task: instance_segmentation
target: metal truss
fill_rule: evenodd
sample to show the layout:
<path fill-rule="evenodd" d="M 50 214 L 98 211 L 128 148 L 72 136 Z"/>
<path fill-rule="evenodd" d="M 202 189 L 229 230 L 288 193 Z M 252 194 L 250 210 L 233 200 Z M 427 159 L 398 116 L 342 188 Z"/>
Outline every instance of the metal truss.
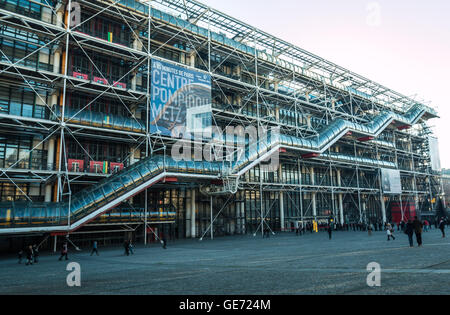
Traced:
<path fill-rule="evenodd" d="M 143 158 L 158 154 L 168 155 L 174 140 L 149 131 L 151 59 L 162 60 L 211 75 L 213 92 L 213 125 L 224 129 L 231 126 L 279 127 L 282 133 L 303 138 L 316 138 L 322 129 L 337 119 L 343 119 L 357 123 L 367 123 L 385 109 L 402 114 L 415 104 L 423 102 L 394 91 L 355 73 L 194 0 L 152 0 L 139 2 L 147 8 L 147 12 L 128 7 L 118 0 L 76 1 L 92 14 L 78 25 L 69 25 L 64 18 L 74 0 L 68 0 L 55 7 L 50 7 L 50 21 L 39 20 L 0 8 L 1 28 L 13 28 L 36 36 L 42 43 L 33 51 L 18 60 L 11 60 L 0 47 L 0 83 L 30 88 L 52 117 L 44 119 L 0 114 L 0 127 L 17 129 L 19 133 L 33 131 L 43 135 L 43 140 L 33 147 L 31 153 L 56 138 L 59 155 L 57 168 L 32 170 L 30 178 L 45 183 L 55 183 L 57 191 L 55 202 L 70 198 L 73 184 L 96 180 L 110 174 L 84 174 L 70 171 L 65 143 L 72 142 L 93 161 L 82 140 L 98 139 L 123 143 L 132 147 L 125 160 L 133 159 L 138 150 Z M 270 227 L 266 221 L 275 201 L 268 208 L 263 205 L 262 191 L 284 192 L 289 200 L 294 193 L 314 195 L 328 206 L 333 214 L 337 214 L 336 197 L 341 194 L 343 199 L 357 208 L 360 223 L 368 219 L 362 211 L 364 198 L 382 201 L 384 197 L 378 184 L 380 180 L 378 169 L 358 163 L 337 162 L 325 155 L 308 159 L 286 152 L 285 157 L 295 160 L 301 181 L 297 184 L 263 181 L 263 173 L 259 170 L 259 181 L 240 179 L 238 193 L 244 190 L 259 190 L 261 198 L 259 213 L 261 220 L 257 231 Z M 406 198 L 430 198 L 440 192 L 437 183 L 439 176 L 431 171 L 429 154 L 422 147 L 429 129 L 424 119 L 408 130 L 400 130 L 393 125 L 380 136 L 384 139 L 360 140 L 349 134 L 329 149 L 327 153 L 344 153 L 351 156 L 393 162 L 401 169 Z M 76 119 L 95 102 L 105 98 L 112 99 L 119 103 L 129 118 L 142 128 L 134 130 L 119 130 L 103 126 L 82 124 Z M 85 24 L 101 15 L 122 25 L 131 38 L 128 46 L 109 41 L 80 31 Z M 319 168 L 333 176 L 341 171 L 341 183 L 325 184 L 325 177 L 314 183 L 303 183 L 301 168 Z M 128 68 L 112 83 L 109 75 L 96 60 L 95 56 L 106 56 L 125 61 Z M 22 63 L 48 49 L 51 57 L 58 53 L 63 64 L 53 61 L 53 71 L 27 67 Z M 69 66 L 69 58 L 77 51 L 96 75 L 99 82 L 74 75 Z M 74 92 L 89 95 L 92 99 L 75 112 L 66 111 L 67 100 Z M 1 171 L 0 178 L 12 183 L 31 201 L 30 197 L 18 185 L 20 169 L 14 169 L 18 162 Z M 153 16 L 153 10 L 162 10 L 190 23 L 181 26 Z M 143 80 L 141 89 L 116 85 L 129 76 L 136 78 L 139 74 Z M 312 217 L 312 198 L 308 203 L 295 208 L 301 219 Z M 237 45 L 228 45 L 215 40 L 213 34 L 220 34 Z M 193 25 L 207 29 L 206 35 L 194 32 L 189 28 Z M 253 49 L 253 54 L 238 48 L 237 43 Z M 147 225 L 147 205 L 146 201 L 144 225 Z M 164 52 L 168 52 L 178 57 L 165 57 Z M 42 96 L 43 90 L 47 95 L 47 100 Z"/>

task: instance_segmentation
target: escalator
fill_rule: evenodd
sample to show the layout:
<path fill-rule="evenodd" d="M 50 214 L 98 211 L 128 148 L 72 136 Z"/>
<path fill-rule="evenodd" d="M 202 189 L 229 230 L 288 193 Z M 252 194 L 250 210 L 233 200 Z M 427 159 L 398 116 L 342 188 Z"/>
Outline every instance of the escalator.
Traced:
<path fill-rule="evenodd" d="M 433 115 L 426 108 L 416 104 L 404 116 L 390 112 L 383 112 L 371 122 L 364 125 L 350 122 L 340 119 L 333 122 L 318 136 L 312 139 L 306 139 L 285 135 L 273 136 L 263 141 L 254 143 L 248 148 L 247 152 L 233 162 L 194 162 L 176 161 L 170 157 L 156 156 L 150 157 L 139 162 L 85 190 L 73 195 L 69 201 L 58 203 L 36 203 L 12 202 L 0 204 L 0 234 L 8 234 L 38 232 L 67 232 L 76 230 L 106 212 L 118 206 L 124 201 L 169 177 L 192 179 L 216 180 L 228 176 L 241 176 L 256 165 L 267 159 L 282 148 L 308 153 L 317 153 L 321 154 L 349 132 L 376 137 L 395 121 L 404 124 L 413 125 L 427 113 Z M 396 168 L 396 164 L 386 162 L 340 155 L 334 153 L 327 155 L 331 158 L 351 162 L 367 163 L 372 166 Z"/>

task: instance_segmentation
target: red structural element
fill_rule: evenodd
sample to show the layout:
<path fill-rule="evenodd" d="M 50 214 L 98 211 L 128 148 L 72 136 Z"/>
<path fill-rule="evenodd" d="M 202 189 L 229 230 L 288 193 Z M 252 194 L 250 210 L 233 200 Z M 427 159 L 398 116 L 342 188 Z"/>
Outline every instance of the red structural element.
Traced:
<path fill-rule="evenodd" d="M 105 79 L 98 77 L 94 77 L 93 81 L 97 83 L 103 84 L 104 85 L 108 85 L 108 81 Z"/>
<path fill-rule="evenodd" d="M 211 185 L 219 185 L 217 186 L 223 185 L 223 181 L 221 180 L 213 180 L 215 181 L 211 181 Z"/>
<path fill-rule="evenodd" d="M 302 158 L 305 159 L 315 158 L 320 156 L 320 154 L 318 153 L 312 153 L 308 154 L 302 155 Z"/>
<path fill-rule="evenodd" d="M 346 136 L 351 136 L 352 134 L 352 132 L 348 132 L 347 131 Z"/>
<path fill-rule="evenodd" d="M 114 81 L 113 84 L 114 87 L 117 87 L 125 89 L 127 88 L 127 85 L 125 83 Z"/>
<path fill-rule="evenodd" d="M 124 169 L 124 164 L 122 163 L 115 163 L 111 162 L 110 165 L 110 169 L 111 173 L 115 173 L 120 171 Z"/>
<path fill-rule="evenodd" d="M 402 126 L 398 127 L 398 130 L 406 130 L 411 128 L 411 126 L 409 125 L 404 125 L 406 126 Z"/>
<path fill-rule="evenodd" d="M 178 182 L 178 179 L 175 177 L 166 177 L 164 180 L 165 183 Z"/>
<path fill-rule="evenodd" d="M 69 159 L 68 162 L 68 171 L 71 172 L 82 172 L 84 169 L 84 162 L 83 160 L 79 160 Z"/>
<path fill-rule="evenodd" d="M 280 148 L 279 151 L 281 153 L 285 153 L 288 151 L 284 148 Z"/>
<path fill-rule="evenodd" d="M 367 137 L 359 138 L 358 141 L 363 142 L 371 141 L 374 140 L 374 137 L 369 136 Z"/>
<path fill-rule="evenodd" d="M 105 173 L 104 170 L 104 162 L 96 161 L 90 161 L 90 165 L 89 170 L 91 173 Z"/>
<path fill-rule="evenodd" d="M 87 74 L 85 74 L 77 72 L 73 72 L 73 77 L 80 79 L 88 80 L 89 78 Z"/>
<path fill-rule="evenodd" d="M 414 202 L 404 202 L 402 203 L 403 209 L 403 220 L 406 222 L 411 219 L 412 221 L 416 215 L 416 207 Z M 391 209 L 392 219 L 394 223 L 400 223 L 402 220 L 401 202 L 392 202 L 391 205 Z"/>

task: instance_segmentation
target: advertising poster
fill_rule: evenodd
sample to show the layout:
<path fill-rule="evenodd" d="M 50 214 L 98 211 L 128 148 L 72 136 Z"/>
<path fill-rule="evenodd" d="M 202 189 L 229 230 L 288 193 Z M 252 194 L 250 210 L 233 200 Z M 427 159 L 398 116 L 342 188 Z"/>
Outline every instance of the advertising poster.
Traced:
<path fill-rule="evenodd" d="M 203 132 L 211 127 L 212 118 L 211 99 L 211 79 L 210 75 L 186 68 L 157 60 L 152 60 L 151 79 L 151 106 L 150 121 L 151 133 L 160 133 L 165 136 L 178 137 L 185 137 L 196 132 Z"/>
<path fill-rule="evenodd" d="M 439 144 L 438 139 L 433 137 L 429 137 L 429 146 L 430 150 L 431 166 L 433 171 L 437 171 L 440 172 L 441 170 L 441 165 L 439 148 Z"/>
<path fill-rule="evenodd" d="M 401 194 L 402 192 L 401 181 L 400 172 L 399 170 L 387 169 L 383 169 L 381 170 L 382 182 L 382 189 L 385 194 Z"/>

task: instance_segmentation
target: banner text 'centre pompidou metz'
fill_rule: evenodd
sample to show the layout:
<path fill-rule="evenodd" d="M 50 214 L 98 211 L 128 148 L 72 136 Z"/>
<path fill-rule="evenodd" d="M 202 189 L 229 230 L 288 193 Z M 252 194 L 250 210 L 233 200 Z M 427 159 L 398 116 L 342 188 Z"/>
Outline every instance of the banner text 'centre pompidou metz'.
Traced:
<path fill-rule="evenodd" d="M 202 132 L 206 128 L 210 128 L 212 119 L 211 100 L 211 77 L 210 75 L 188 69 L 165 62 L 156 60 L 152 60 L 152 66 L 151 73 L 152 77 L 151 86 L 151 114 L 150 121 L 152 133 L 160 133 L 166 136 L 174 136 L 186 133 Z"/>

